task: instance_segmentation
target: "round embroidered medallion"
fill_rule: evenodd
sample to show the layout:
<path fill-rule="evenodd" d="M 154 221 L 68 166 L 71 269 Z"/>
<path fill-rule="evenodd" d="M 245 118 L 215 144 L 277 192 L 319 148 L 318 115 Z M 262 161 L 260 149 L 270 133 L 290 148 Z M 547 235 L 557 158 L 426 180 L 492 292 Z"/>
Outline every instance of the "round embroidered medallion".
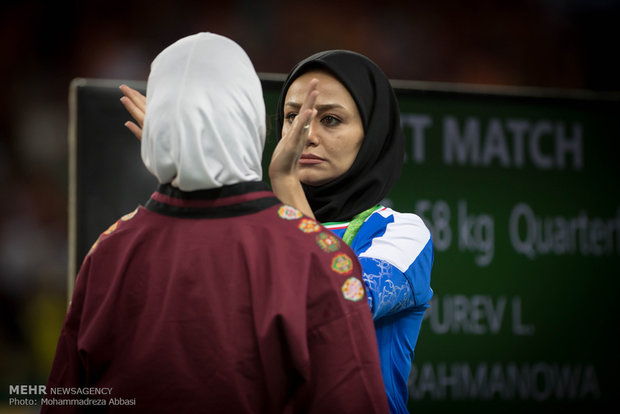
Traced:
<path fill-rule="evenodd" d="M 353 263 L 351 259 L 344 253 L 340 253 L 333 258 L 331 266 L 334 271 L 340 274 L 345 274 L 350 273 L 353 267 Z"/>
<path fill-rule="evenodd" d="M 320 232 L 316 237 L 316 241 L 318 245 L 323 251 L 328 252 L 333 252 L 337 251 L 340 247 L 340 242 L 336 236 L 328 234 L 324 232 Z"/>
<path fill-rule="evenodd" d="M 117 221 L 108 228 L 103 234 L 107 235 L 113 233 L 111 232 L 115 231 L 118 226 L 118 221 Z"/>
<path fill-rule="evenodd" d="M 282 218 L 288 220 L 292 220 L 297 219 L 302 217 L 303 215 L 300 211 L 291 206 L 283 205 L 278 210 L 278 215 Z"/>
<path fill-rule="evenodd" d="M 361 281 L 355 277 L 351 277 L 346 280 L 341 289 L 345 299 L 356 302 L 362 299 L 364 295 L 364 288 Z"/>
<path fill-rule="evenodd" d="M 121 220 L 124 221 L 128 221 L 132 219 L 136 214 L 138 210 L 138 208 L 135 209 L 135 210 L 121 217 Z"/>
<path fill-rule="evenodd" d="M 311 233 L 320 231 L 321 229 L 320 225 L 315 221 L 311 219 L 302 219 L 299 224 L 298 227 L 302 232 L 307 233 Z"/>

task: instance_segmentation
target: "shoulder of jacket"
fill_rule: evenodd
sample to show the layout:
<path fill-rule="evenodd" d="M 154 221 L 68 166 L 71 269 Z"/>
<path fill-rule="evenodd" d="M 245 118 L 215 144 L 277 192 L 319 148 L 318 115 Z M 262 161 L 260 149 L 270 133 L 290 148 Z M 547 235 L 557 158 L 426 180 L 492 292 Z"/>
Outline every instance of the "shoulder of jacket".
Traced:
<path fill-rule="evenodd" d="M 424 230 L 430 233 L 428 227 L 421 218 L 421 217 L 413 213 L 409 213 L 399 212 L 388 207 L 385 207 L 380 209 L 373 213 L 381 216 L 386 219 L 390 219 L 391 217 L 390 223 L 394 223 L 396 225 L 401 225 L 412 226 L 420 230 Z"/>
<path fill-rule="evenodd" d="M 139 206 L 131 212 L 124 215 L 107 228 L 104 232 L 100 234 L 96 241 L 95 241 L 86 255 L 89 256 L 97 247 L 101 242 L 107 239 L 119 229 L 124 223 L 129 221 L 133 219 L 139 211 Z"/>

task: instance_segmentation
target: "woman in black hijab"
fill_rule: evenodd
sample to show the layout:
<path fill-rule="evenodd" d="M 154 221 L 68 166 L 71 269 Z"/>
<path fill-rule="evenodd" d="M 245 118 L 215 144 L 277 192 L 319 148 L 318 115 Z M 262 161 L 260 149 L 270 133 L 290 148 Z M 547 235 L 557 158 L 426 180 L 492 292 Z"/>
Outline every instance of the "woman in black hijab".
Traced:
<path fill-rule="evenodd" d="M 407 412 L 407 382 L 423 316 L 433 293 L 430 287 L 430 275 L 433 259 L 433 250 L 430 232 L 419 217 L 413 214 L 400 213 L 380 205 L 400 175 L 404 154 L 404 136 L 401 129 L 398 103 L 388 79 L 378 66 L 365 56 L 349 51 L 336 50 L 317 53 L 298 63 L 287 77 L 278 103 L 277 124 L 278 143 L 270 167 L 271 182 L 275 193 L 282 200 L 296 206 L 319 221 L 353 248 L 362 265 L 369 303 L 375 324 L 384 381 L 392 413 Z M 298 105 L 307 94 L 317 94 L 311 121 L 305 127 L 305 142 L 293 142 L 288 131 L 298 114 L 311 109 Z M 360 132 L 359 142 L 355 142 L 356 126 Z M 350 166 L 343 148 L 349 148 Z"/>
<path fill-rule="evenodd" d="M 400 126 L 399 108 L 394 92 L 388 80 L 379 67 L 367 58 L 354 52 L 337 50 L 321 52 L 309 57 L 297 64 L 287 78 L 278 103 L 276 134 L 280 140 L 284 121 L 284 103 L 287 92 L 291 85 L 298 77 L 311 70 L 322 69 L 331 73 L 344 85 L 351 95 L 361 115 L 364 131 L 364 139 L 356 159 L 350 169 L 344 174 L 330 183 L 320 186 L 302 185 L 316 219 L 322 222 L 347 220 L 381 201 L 387 194 L 400 175 L 404 154 L 404 136 Z"/>

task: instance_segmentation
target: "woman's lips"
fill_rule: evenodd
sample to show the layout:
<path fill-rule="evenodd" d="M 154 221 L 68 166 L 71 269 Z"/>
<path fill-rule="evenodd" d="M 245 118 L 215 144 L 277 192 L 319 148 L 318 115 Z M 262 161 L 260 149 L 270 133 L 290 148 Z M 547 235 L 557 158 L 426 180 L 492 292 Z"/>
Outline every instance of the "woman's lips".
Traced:
<path fill-rule="evenodd" d="M 303 165 L 311 165 L 318 164 L 324 161 L 324 159 L 320 157 L 313 154 L 302 154 L 299 163 Z"/>

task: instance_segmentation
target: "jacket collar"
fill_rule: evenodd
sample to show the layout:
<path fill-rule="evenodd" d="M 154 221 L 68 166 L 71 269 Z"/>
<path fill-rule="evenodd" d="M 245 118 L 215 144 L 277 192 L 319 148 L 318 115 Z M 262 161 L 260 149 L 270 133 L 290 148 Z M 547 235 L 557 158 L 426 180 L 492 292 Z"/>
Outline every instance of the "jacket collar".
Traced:
<path fill-rule="evenodd" d="M 218 218 L 231 217 L 255 213 L 272 206 L 280 203 L 265 183 L 259 181 L 255 182 L 244 182 L 212 189 L 187 192 L 174 187 L 169 184 L 161 184 L 151 196 L 145 206 L 148 210 L 165 215 L 184 218 Z"/>

